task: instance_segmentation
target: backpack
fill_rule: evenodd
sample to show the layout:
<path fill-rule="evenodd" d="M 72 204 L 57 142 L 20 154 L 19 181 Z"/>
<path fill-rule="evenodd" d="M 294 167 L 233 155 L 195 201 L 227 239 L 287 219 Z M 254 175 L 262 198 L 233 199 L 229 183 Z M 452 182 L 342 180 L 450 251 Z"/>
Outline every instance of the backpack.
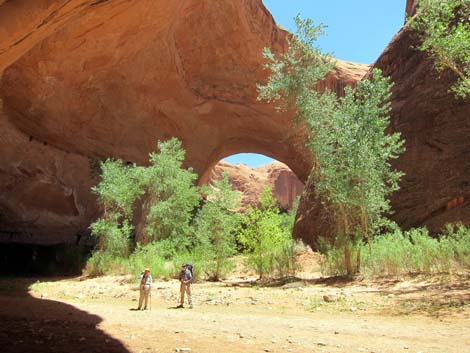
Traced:
<path fill-rule="evenodd" d="M 190 271 L 191 275 L 191 279 L 192 277 L 191 282 L 192 282 L 194 278 L 193 271 L 193 265 L 191 263 L 187 263 L 186 265 L 186 269 Z"/>

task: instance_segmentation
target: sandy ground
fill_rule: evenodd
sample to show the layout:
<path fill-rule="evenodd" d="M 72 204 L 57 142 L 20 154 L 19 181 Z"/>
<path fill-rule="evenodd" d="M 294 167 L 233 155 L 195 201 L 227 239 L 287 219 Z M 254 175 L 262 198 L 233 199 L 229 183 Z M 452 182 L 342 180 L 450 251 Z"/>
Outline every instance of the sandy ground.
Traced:
<path fill-rule="evenodd" d="M 175 309 L 178 301 L 178 282 L 174 280 L 166 282 L 155 282 L 152 294 L 152 310 L 136 311 L 138 293 L 137 285 L 130 277 L 118 277 L 50 279 L 5 278 L 0 280 L 0 352 L 6 352 L 178 352 L 366 352 L 463 353 L 470 352 L 470 275 L 417 276 L 401 279 L 386 279 L 348 282 L 340 279 L 307 279 L 265 286 L 255 285 L 243 276 L 220 283 L 194 283 L 193 288 L 195 308 Z"/>

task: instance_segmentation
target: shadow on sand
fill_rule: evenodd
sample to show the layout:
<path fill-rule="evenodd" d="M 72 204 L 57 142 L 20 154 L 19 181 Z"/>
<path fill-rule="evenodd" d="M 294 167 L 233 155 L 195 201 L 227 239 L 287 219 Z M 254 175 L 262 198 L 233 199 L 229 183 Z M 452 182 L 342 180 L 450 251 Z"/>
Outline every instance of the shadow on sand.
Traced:
<path fill-rule="evenodd" d="M 4 353 L 32 353 L 65 352 L 74 353 L 109 352 L 124 353 L 129 351 L 121 342 L 102 331 L 98 326 L 102 319 L 98 316 L 80 310 L 71 305 L 56 301 L 32 297 L 28 292 L 30 285 L 35 282 L 36 278 L 2 277 L 0 281 L 0 351 Z"/>

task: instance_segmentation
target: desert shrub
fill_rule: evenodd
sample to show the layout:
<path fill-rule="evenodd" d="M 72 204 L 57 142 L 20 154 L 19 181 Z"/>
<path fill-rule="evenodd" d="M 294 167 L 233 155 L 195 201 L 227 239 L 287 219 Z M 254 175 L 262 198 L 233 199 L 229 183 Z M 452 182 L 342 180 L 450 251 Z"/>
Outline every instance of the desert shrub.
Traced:
<path fill-rule="evenodd" d="M 159 277 L 162 278 L 170 278 L 172 274 L 171 271 L 172 269 L 164 258 L 164 250 L 162 244 L 155 242 L 144 245 L 138 245 L 135 250 L 126 261 L 126 268 L 127 272 L 137 276 L 146 268 L 150 268 L 152 276 L 155 278 Z"/>
<path fill-rule="evenodd" d="M 247 265 L 256 271 L 260 278 L 279 276 L 283 276 L 295 274 L 296 267 L 295 262 L 296 260 L 294 252 L 295 248 L 295 243 L 291 235 L 293 222 L 287 221 L 281 213 L 279 208 L 269 188 L 265 188 L 260 198 L 260 203 L 259 207 L 250 207 L 242 219 L 242 226 L 239 233 L 239 241 L 247 255 Z"/>
<path fill-rule="evenodd" d="M 108 218 L 100 218 L 90 226 L 93 235 L 98 238 L 98 247 L 100 251 L 108 253 L 110 257 L 124 257 L 129 256 L 130 238 L 133 228 L 126 219 L 122 223 L 118 221 L 119 216 L 118 214 L 108 215 Z"/>
<path fill-rule="evenodd" d="M 418 228 L 416 229 L 412 229 L 407 232 L 406 231 L 404 236 L 410 238 L 411 245 L 409 248 L 410 253 L 409 268 L 409 272 L 421 272 L 428 273 L 437 272 L 440 253 L 440 244 L 438 239 L 430 237 L 427 228 Z"/>
<path fill-rule="evenodd" d="M 470 229 L 460 224 L 453 225 L 448 223 L 441 239 L 441 242 L 445 248 L 447 254 L 451 254 L 454 262 L 454 266 L 464 269 L 470 269 Z"/>
<path fill-rule="evenodd" d="M 347 243 L 340 247 L 336 246 L 328 240 L 323 239 L 319 239 L 317 246 L 319 250 L 323 255 L 320 261 L 321 272 L 328 275 L 335 276 L 341 276 L 347 274 L 348 272 L 344 258 L 344 250 L 347 246 L 350 253 L 354 253 L 358 246 L 358 244 L 347 241 Z"/>
<path fill-rule="evenodd" d="M 96 276 L 120 274 L 127 274 L 126 267 L 123 257 L 116 256 L 106 251 L 99 250 L 94 252 L 87 262 L 84 272 L 86 274 L 93 277 Z"/>
<path fill-rule="evenodd" d="M 297 259 L 298 253 L 304 249 L 304 245 L 300 242 L 297 242 L 290 238 L 290 235 L 282 244 L 277 252 L 276 252 L 274 260 L 274 268 L 277 274 L 282 278 L 295 276 L 297 272 L 301 269 L 301 266 Z"/>
<path fill-rule="evenodd" d="M 427 273 L 425 274 L 466 270 L 470 269 L 470 230 L 462 225 L 448 225 L 442 235 L 432 238 L 426 228 L 413 229 L 403 232 L 397 228 L 393 231 L 376 237 L 367 244 L 361 244 L 362 260 L 362 274 L 366 276 L 382 276 L 415 273 Z M 328 243 L 320 245 L 325 255 L 322 261 L 322 272 L 331 275 L 343 275 L 348 273 L 341 262 L 341 254 L 336 247 L 329 247 Z"/>

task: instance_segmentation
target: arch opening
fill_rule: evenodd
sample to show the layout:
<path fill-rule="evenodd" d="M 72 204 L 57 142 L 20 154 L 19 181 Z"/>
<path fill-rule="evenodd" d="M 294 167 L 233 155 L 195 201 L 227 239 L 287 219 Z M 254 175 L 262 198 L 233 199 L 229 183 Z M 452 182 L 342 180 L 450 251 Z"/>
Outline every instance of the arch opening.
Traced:
<path fill-rule="evenodd" d="M 281 209 L 287 212 L 293 208 L 296 200 L 301 194 L 305 185 L 290 168 L 285 164 L 277 160 L 265 155 L 256 153 L 241 153 L 227 156 L 219 160 L 209 169 L 205 173 L 204 182 L 208 183 L 212 180 L 221 178 L 223 173 L 227 173 L 233 189 L 241 192 L 241 206 L 240 211 L 243 212 L 249 206 L 255 206 L 259 203 L 259 198 L 264 188 L 267 187 L 271 189 L 274 197 L 278 202 Z"/>

